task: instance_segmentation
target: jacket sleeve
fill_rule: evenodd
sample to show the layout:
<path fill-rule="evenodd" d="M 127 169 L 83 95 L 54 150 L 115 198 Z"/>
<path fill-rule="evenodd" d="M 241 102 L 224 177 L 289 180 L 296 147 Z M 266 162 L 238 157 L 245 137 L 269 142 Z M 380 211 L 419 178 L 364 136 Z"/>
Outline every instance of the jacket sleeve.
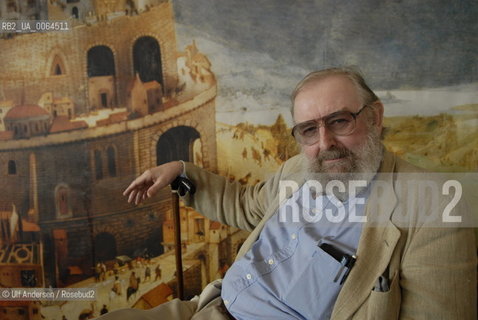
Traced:
<path fill-rule="evenodd" d="M 252 186 L 243 186 L 236 182 L 231 182 L 223 177 L 204 170 L 190 163 L 185 163 L 185 172 L 187 176 L 195 185 L 197 192 L 193 195 L 187 195 L 182 198 L 185 204 L 193 208 L 208 218 L 230 226 L 249 231 L 253 230 L 263 217 L 273 198 L 278 194 L 279 182 L 283 173 L 285 164 L 283 164 L 277 173 L 269 179 Z"/>

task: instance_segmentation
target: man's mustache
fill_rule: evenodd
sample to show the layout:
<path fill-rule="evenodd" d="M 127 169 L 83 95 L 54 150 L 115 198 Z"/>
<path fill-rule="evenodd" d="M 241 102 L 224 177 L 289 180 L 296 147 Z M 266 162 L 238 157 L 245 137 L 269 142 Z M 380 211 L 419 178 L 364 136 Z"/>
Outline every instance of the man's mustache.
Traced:
<path fill-rule="evenodd" d="M 334 146 L 331 149 L 322 151 L 318 155 L 316 160 L 320 162 L 327 160 L 329 160 L 348 157 L 352 155 L 351 151 L 345 148 L 342 148 Z"/>

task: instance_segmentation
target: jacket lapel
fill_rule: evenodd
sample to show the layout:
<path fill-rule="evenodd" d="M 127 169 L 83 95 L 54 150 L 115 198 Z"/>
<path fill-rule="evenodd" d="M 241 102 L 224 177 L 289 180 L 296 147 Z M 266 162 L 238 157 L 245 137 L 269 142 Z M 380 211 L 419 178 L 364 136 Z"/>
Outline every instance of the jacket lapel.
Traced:
<path fill-rule="evenodd" d="M 396 226 L 394 226 L 390 220 L 391 215 L 397 203 L 397 200 L 393 186 L 393 178 L 394 156 L 386 152 L 384 158 L 381 169 L 368 200 L 366 209 L 367 221 L 364 226 L 359 242 L 357 254 L 357 260 L 341 290 L 335 304 L 332 315 L 332 319 L 347 319 L 351 317 L 363 303 L 370 293 L 373 288 L 378 277 L 384 272 L 390 261 L 393 252 L 400 237 L 400 232 Z"/>

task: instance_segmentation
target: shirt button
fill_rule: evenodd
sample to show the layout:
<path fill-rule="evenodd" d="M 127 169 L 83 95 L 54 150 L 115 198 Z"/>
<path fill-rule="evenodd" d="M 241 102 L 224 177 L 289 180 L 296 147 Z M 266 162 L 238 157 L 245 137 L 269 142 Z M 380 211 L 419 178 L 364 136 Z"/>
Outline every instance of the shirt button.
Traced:
<path fill-rule="evenodd" d="M 294 232 L 292 235 L 291 233 L 291 237 L 294 241 L 295 240 L 297 236 Z"/>
<path fill-rule="evenodd" d="M 229 304 L 229 301 L 228 300 L 224 300 L 224 304 L 227 305 Z"/>
<path fill-rule="evenodd" d="M 270 265 L 274 264 L 274 260 L 273 259 L 269 259 L 268 262 L 269 266 Z"/>
<path fill-rule="evenodd" d="M 252 279 L 252 275 L 251 274 L 247 274 L 246 277 L 249 281 L 250 280 Z"/>

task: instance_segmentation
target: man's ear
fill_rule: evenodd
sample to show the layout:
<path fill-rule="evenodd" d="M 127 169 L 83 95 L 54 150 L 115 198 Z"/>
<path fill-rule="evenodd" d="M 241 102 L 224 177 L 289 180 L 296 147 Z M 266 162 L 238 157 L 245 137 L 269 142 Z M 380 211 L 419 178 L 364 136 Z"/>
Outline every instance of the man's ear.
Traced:
<path fill-rule="evenodd" d="M 378 100 L 372 104 L 372 109 L 374 113 L 374 118 L 373 116 L 374 121 L 373 123 L 375 127 L 377 127 L 379 130 L 381 132 L 383 128 L 383 121 L 384 107 L 380 100 Z"/>

